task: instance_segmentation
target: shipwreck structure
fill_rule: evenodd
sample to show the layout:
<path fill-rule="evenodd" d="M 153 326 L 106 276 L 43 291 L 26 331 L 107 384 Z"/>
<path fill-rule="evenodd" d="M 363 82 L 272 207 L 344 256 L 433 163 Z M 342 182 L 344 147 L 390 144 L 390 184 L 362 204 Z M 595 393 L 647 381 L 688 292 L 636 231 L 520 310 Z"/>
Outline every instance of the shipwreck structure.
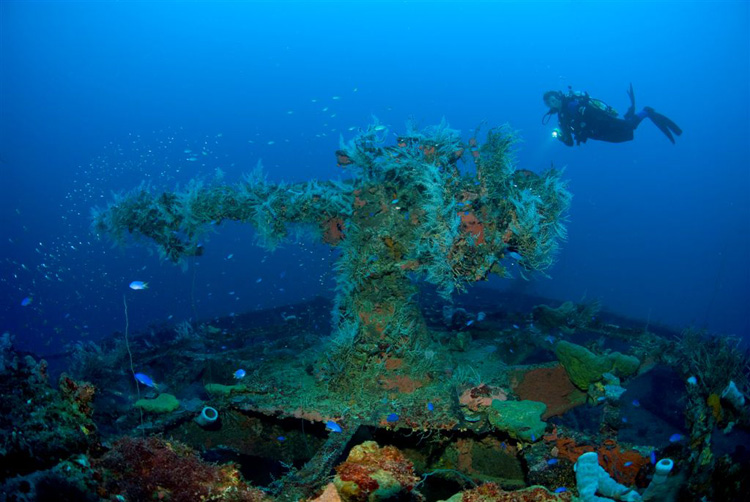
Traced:
<path fill-rule="evenodd" d="M 129 234 L 153 240 L 162 255 L 175 262 L 203 251 L 199 239 L 210 225 L 230 221 L 249 223 L 256 229 L 260 244 L 271 250 L 288 238 L 294 226 L 312 226 L 321 240 L 342 250 L 336 269 L 337 294 L 334 310 L 334 346 L 319 369 L 335 387 L 345 387 L 350 368 L 376 368 L 392 358 L 418 358 L 428 334 L 414 299 L 417 289 L 415 278 L 434 284 L 445 298 L 469 283 L 485 279 L 491 273 L 507 275 L 506 264 L 511 261 L 522 273 L 543 272 L 552 264 L 560 242 L 566 237 L 565 216 L 572 198 L 559 171 L 552 169 L 541 174 L 516 168 L 513 153 L 515 135 L 506 127 L 489 130 L 482 144 L 475 136 L 463 144 L 459 133 L 443 123 L 420 131 L 412 127 L 392 145 L 386 144 L 387 129 L 376 122 L 336 151 L 337 164 L 353 174 L 352 180 L 269 184 L 259 167 L 237 185 L 192 183 L 181 191 L 156 193 L 142 187 L 113 201 L 106 209 L 94 212 L 94 229 L 123 243 Z M 457 166 L 468 159 L 476 166 L 472 173 L 462 173 Z"/>

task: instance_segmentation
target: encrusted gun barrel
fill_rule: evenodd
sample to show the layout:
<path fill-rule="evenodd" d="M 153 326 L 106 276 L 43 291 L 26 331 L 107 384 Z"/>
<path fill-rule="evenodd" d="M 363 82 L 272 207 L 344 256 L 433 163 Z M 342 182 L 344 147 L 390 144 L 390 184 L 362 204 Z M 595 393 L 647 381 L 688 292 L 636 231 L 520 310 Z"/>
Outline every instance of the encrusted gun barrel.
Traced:
<path fill-rule="evenodd" d="M 385 357 L 408 357 L 428 334 L 413 297 L 416 292 L 414 276 L 433 283 L 445 297 L 469 283 L 485 279 L 491 271 L 505 277 L 510 263 L 519 274 L 546 271 L 552 264 L 560 242 L 566 235 L 564 221 L 571 197 L 559 171 L 553 169 L 540 174 L 515 168 L 514 153 L 515 135 L 506 127 L 491 129 L 482 144 L 474 137 L 466 143 L 446 123 L 420 130 L 410 128 L 392 144 L 386 144 L 388 130 L 376 122 L 336 151 L 337 164 L 355 174 L 349 182 L 268 183 L 259 168 L 237 185 L 192 183 L 183 190 L 155 194 L 145 186 L 112 202 L 108 208 L 94 213 L 94 229 L 123 242 L 129 234 L 153 239 L 164 256 L 174 261 L 201 253 L 199 238 L 212 225 L 228 220 L 253 224 L 262 245 L 272 249 L 289 235 L 290 225 L 302 224 L 314 227 L 322 241 L 340 247 L 342 252 L 337 265 L 337 298 L 334 314 L 337 333 L 323 370 L 333 382 L 346 382 L 343 377 L 354 364 L 358 369 Z M 468 158 L 476 169 L 462 174 L 457 165 Z"/>

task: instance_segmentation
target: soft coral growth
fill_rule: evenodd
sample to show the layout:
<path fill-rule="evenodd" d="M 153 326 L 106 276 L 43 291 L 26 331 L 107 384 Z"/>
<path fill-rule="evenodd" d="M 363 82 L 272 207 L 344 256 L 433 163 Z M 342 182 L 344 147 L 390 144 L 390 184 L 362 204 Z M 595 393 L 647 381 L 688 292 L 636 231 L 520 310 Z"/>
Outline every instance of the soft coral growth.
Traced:
<path fill-rule="evenodd" d="M 105 490 L 111 493 L 124 495 L 128 500 L 168 500 L 172 502 L 191 502 L 203 500 L 222 500 L 260 502 L 266 498 L 263 493 L 244 484 L 238 471 L 231 465 L 220 466 L 204 462 L 186 445 L 156 437 L 145 439 L 138 439 L 126 437 L 117 442 L 109 452 L 102 457 L 98 463 L 103 470 Z"/>
<path fill-rule="evenodd" d="M 507 393 L 502 389 L 498 387 L 493 387 L 485 384 L 481 384 L 475 387 L 467 389 L 462 393 L 459 399 L 459 403 L 470 410 L 475 412 L 483 410 L 491 405 L 493 400 L 507 401 Z"/>
<path fill-rule="evenodd" d="M 372 495 L 379 490 L 383 491 L 381 498 L 388 498 L 398 492 L 411 492 L 419 479 L 414 475 L 413 464 L 396 448 L 392 446 L 385 446 L 381 448 L 373 441 L 367 441 L 354 447 L 345 462 L 336 467 L 337 476 L 334 481 L 343 499 L 357 501 L 372 500 L 380 497 Z"/>
<path fill-rule="evenodd" d="M 74 380 L 64 373 L 60 376 L 59 387 L 63 397 L 69 401 L 73 406 L 75 410 L 88 417 L 92 415 L 93 410 L 92 405 L 96 389 L 91 383 L 85 382 L 79 382 Z"/>
<path fill-rule="evenodd" d="M 494 483 L 486 483 L 476 488 L 463 492 L 461 502 L 566 502 L 571 500 L 571 494 L 568 492 L 557 494 L 551 492 L 545 488 L 540 486 L 533 486 L 521 490 L 511 491 L 505 491 L 501 487 Z"/>

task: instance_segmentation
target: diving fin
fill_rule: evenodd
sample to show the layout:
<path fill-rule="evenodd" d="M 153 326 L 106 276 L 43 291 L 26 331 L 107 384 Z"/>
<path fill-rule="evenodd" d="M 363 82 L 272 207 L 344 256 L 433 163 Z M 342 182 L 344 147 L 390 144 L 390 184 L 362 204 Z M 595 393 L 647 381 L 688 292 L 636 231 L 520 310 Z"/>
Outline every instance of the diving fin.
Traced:
<path fill-rule="evenodd" d="M 633 88 L 632 83 L 630 83 L 629 88 L 627 92 L 627 94 L 630 100 L 630 106 L 627 111 L 625 115 L 626 119 L 634 116 L 635 114 L 635 100 Z"/>
<path fill-rule="evenodd" d="M 629 88 L 627 92 L 628 95 L 631 103 L 631 106 L 634 110 L 635 106 L 635 100 L 633 87 L 631 82 Z"/>
<path fill-rule="evenodd" d="M 649 107 L 644 107 L 648 114 L 648 118 L 664 133 L 674 145 L 675 141 L 672 133 L 678 136 L 682 134 L 682 129 L 670 119 L 667 117 L 654 111 L 654 109 Z"/>

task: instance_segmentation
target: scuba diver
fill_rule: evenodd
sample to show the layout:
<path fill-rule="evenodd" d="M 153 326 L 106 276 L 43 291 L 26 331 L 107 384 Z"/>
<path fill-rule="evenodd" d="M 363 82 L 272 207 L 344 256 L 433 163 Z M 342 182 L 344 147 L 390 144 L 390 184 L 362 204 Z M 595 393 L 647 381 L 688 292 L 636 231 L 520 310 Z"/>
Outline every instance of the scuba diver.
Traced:
<path fill-rule="evenodd" d="M 633 140 L 635 130 L 644 118 L 649 118 L 668 138 L 674 145 L 675 141 L 673 134 L 679 136 L 683 132 L 672 120 L 648 107 L 635 113 L 635 99 L 632 84 L 629 85 L 628 95 L 630 99 L 630 106 L 623 118 L 619 118 L 617 111 L 602 101 L 591 97 L 585 92 L 574 92 L 570 87 L 567 95 L 560 91 L 547 91 L 542 98 L 550 110 L 543 116 L 542 124 L 546 124 L 554 114 L 558 115 L 559 127 L 553 131 L 553 136 L 568 146 L 579 145 L 591 139 L 615 143 Z"/>

